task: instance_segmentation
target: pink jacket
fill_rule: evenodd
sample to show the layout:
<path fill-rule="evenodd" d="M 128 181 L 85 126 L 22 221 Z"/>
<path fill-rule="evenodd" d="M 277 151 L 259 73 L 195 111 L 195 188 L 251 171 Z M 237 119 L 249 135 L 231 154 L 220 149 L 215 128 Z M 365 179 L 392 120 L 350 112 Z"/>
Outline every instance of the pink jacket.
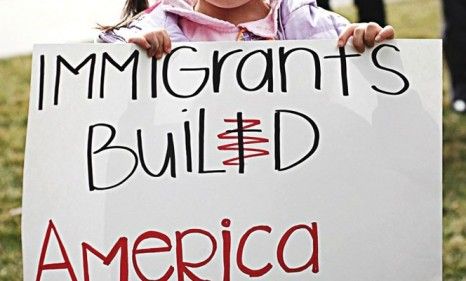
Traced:
<path fill-rule="evenodd" d="M 335 39 L 349 23 L 345 18 L 316 6 L 316 0 L 270 0 L 271 11 L 266 18 L 256 21 L 237 25 L 207 16 L 193 10 L 193 0 L 161 0 L 147 10 L 143 16 L 135 20 L 127 27 L 104 33 L 99 35 L 99 42 L 126 42 L 128 38 L 132 37 L 139 33 L 151 30 L 155 28 L 165 28 L 169 34 L 173 42 L 202 41 L 218 41 L 276 39 L 284 40 L 303 39 Z"/>

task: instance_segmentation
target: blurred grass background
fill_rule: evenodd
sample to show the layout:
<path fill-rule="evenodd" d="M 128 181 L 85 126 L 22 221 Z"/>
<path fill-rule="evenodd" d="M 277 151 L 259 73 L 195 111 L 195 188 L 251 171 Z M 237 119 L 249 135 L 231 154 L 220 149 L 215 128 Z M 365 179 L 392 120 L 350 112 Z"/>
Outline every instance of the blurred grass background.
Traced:
<path fill-rule="evenodd" d="M 22 281 L 22 265 L 20 231 L 20 217 L 22 177 L 22 168 L 24 156 L 24 147 L 27 116 L 30 75 L 31 58 L 27 56 L 0 60 L 0 281 Z M 466 281 L 466 116 L 457 115 L 449 110 L 449 88 L 447 72 L 445 72 L 444 89 L 444 206 L 444 281 Z M 398 38 L 440 38 L 442 25 L 441 12 L 441 3 L 437 0 L 399 0 L 389 2 L 387 6 L 388 20 L 396 29 Z M 352 21 L 356 21 L 356 10 L 352 7 L 343 7 L 336 10 Z"/>

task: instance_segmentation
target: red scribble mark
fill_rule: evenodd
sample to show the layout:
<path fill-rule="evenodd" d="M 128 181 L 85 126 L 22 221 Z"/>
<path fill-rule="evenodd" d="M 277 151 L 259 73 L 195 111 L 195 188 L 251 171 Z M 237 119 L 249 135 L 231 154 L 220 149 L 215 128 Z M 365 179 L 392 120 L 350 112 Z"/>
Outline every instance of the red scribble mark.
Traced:
<path fill-rule="evenodd" d="M 244 173 L 244 159 L 269 155 L 269 151 L 258 148 L 247 147 L 245 146 L 270 142 L 267 138 L 260 137 L 246 136 L 245 133 L 262 132 L 262 130 L 253 128 L 261 124 L 260 119 L 243 119 L 241 111 L 237 115 L 237 119 L 223 119 L 227 123 L 233 123 L 237 124 L 237 128 L 233 130 L 228 130 L 218 135 L 218 138 L 224 140 L 236 140 L 236 142 L 218 146 L 218 149 L 224 151 L 238 151 L 238 156 L 223 161 L 223 165 L 239 165 L 239 173 Z"/>

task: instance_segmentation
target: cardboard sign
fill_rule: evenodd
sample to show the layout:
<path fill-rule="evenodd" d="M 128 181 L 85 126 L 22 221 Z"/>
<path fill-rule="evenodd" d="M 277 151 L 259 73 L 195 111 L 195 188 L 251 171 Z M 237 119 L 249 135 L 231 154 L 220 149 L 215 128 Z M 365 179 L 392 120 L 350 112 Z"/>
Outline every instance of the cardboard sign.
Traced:
<path fill-rule="evenodd" d="M 24 180 L 23 219 L 24 280 L 48 281 L 131 280 L 298 280 L 412 281 L 441 280 L 441 43 L 437 40 L 399 40 L 387 42 L 358 55 L 351 47 L 339 50 L 332 40 L 240 43 L 200 43 L 176 44 L 170 54 L 157 62 L 132 45 L 36 45 L 34 52 Z"/>

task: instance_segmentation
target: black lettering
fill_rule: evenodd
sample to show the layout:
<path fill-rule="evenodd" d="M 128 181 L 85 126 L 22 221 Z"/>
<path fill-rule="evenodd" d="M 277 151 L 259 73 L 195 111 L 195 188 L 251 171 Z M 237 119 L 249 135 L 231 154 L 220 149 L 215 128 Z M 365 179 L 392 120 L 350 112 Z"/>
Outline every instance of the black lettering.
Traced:
<path fill-rule="evenodd" d="M 187 163 L 187 170 L 188 172 L 192 172 L 192 158 L 191 139 L 190 124 L 189 120 L 184 122 L 185 140 L 186 159 Z"/>
<path fill-rule="evenodd" d="M 131 62 L 133 62 L 132 73 L 132 99 L 135 100 L 137 99 L 137 73 L 139 57 L 139 51 L 135 50 L 127 60 L 121 65 L 119 64 L 106 52 L 103 53 L 102 66 L 101 72 L 100 91 L 100 98 L 104 98 L 104 87 L 106 67 L 106 62 L 109 62 L 121 72 L 125 71 L 125 70 Z"/>
<path fill-rule="evenodd" d="M 218 93 L 219 91 L 220 86 L 222 69 L 223 65 L 227 58 L 236 53 L 244 51 L 240 49 L 236 49 L 227 53 L 224 55 L 219 59 L 219 51 L 214 51 L 213 58 L 212 70 L 213 88 L 214 93 Z"/>
<path fill-rule="evenodd" d="M 45 57 L 46 56 L 42 55 L 40 57 L 40 69 L 39 74 L 40 72 L 39 83 L 39 95 L 38 106 L 38 110 L 42 110 L 43 108 L 43 103 L 44 89 L 44 85 L 45 67 Z"/>
<path fill-rule="evenodd" d="M 167 169 L 170 163 L 170 171 L 171 177 L 176 178 L 176 168 L 175 153 L 174 142 L 172 133 L 167 133 L 167 146 L 165 159 L 162 167 L 159 173 L 155 173 L 151 172 L 146 163 L 143 150 L 142 136 L 142 132 L 139 128 L 137 131 L 137 139 L 138 153 L 143 170 L 151 177 L 159 177 L 163 175 Z"/>
<path fill-rule="evenodd" d="M 404 86 L 399 91 L 395 92 L 391 92 L 379 89 L 377 86 L 373 85 L 371 88 L 377 92 L 389 95 L 400 95 L 407 91 L 409 88 L 410 84 L 407 78 L 401 73 L 394 69 L 382 66 L 378 61 L 377 57 L 378 53 L 382 50 L 382 48 L 388 47 L 393 49 L 398 52 L 400 52 L 400 51 L 396 46 L 388 44 L 383 44 L 378 46 L 373 50 L 372 55 L 372 60 L 375 66 L 380 69 L 390 72 L 396 75 L 402 79 Z"/>
<path fill-rule="evenodd" d="M 58 105 L 59 92 L 61 77 L 61 65 L 63 65 L 70 71 L 75 75 L 78 75 L 81 68 L 85 65 L 90 62 L 90 67 L 88 83 L 88 99 L 92 99 L 93 82 L 95 65 L 96 61 L 96 54 L 91 54 L 75 68 L 71 66 L 69 62 L 60 55 L 57 56 L 56 65 L 55 89 L 54 94 L 54 105 Z"/>
<path fill-rule="evenodd" d="M 241 111 L 237 113 L 237 131 L 236 129 L 238 146 L 239 173 L 242 174 L 244 173 L 244 168 L 245 164 L 244 157 L 245 159 L 244 152 L 244 131 L 243 133 L 244 127 L 243 120 Z"/>
<path fill-rule="evenodd" d="M 194 52 L 198 52 L 194 47 L 186 46 L 181 46 L 176 48 L 175 48 L 168 54 L 166 56 L 164 60 L 162 73 L 164 85 L 169 94 L 175 97 L 180 98 L 188 98 L 193 97 L 199 94 L 203 89 L 208 82 L 209 74 L 209 68 L 181 68 L 180 71 L 204 71 L 204 78 L 202 82 L 193 94 L 181 95 L 173 91 L 170 85 L 168 77 L 168 71 L 172 56 L 179 51 L 183 49 L 188 49 Z"/>
<path fill-rule="evenodd" d="M 285 52 L 283 47 L 279 47 L 279 61 L 280 65 L 281 83 L 281 91 L 287 93 L 287 83 L 286 62 L 287 58 L 293 53 L 297 51 L 304 51 L 312 55 L 314 63 L 315 71 L 314 84 L 314 88 L 320 90 L 321 88 L 321 66 L 319 57 L 317 53 L 311 49 L 307 48 L 295 48 Z"/>
<path fill-rule="evenodd" d="M 302 113 L 290 110 L 276 110 L 275 115 L 274 122 L 274 126 L 275 130 L 274 134 L 275 148 L 274 146 L 275 158 L 275 169 L 279 171 L 284 171 L 292 168 L 302 163 L 307 159 L 313 155 L 317 149 L 319 144 L 320 136 L 319 130 L 316 123 L 312 119 L 306 115 Z M 281 129 L 280 131 L 281 115 L 283 113 L 287 113 L 296 116 L 298 116 L 307 121 L 311 126 L 313 130 L 314 136 L 314 141 L 309 151 L 302 158 L 295 162 L 285 167 L 282 167 L 281 160 Z"/>
<path fill-rule="evenodd" d="M 273 93 L 273 56 L 272 49 L 268 48 L 266 52 L 262 50 L 258 50 L 251 52 L 242 58 L 239 63 L 236 74 L 236 77 L 239 85 L 243 90 L 248 91 L 256 91 L 262 88 L 267 83 L 267 89 L 269 93 Z M 244 66 L 247 60 L 255 54 L 261 54 L 265 58 L 266 64 L 263 77 L 260 83 L 255 87 L 250 88 L 245 85 L 243 81 L 242 74 Z"/>
<path fill-rule="evenodd" d="M 156 58 L 152 58 L 151 65 L 151 97 L 153 98 L 157 98 L 157 60 Z"/>
<path fill-rule="evenodd" d="M 204 166 L 205 166 L 204 160 L 205 156 L 204 140 L 205 128 L 205 109 L 201 108 L 199 112 L 199 133 L 198 138 L 199 162 L 199 172 L 200 174 L 209 173 L 224 173 L 227 171 L 223 170 L 206 170 Z"/>
<path fill-rule="evenodd" d="M 343 96 L 349 96 L 348 84 L 347 65 L 347 58 L 354 57 L 358 57 L 362 55 L 360 54 L 354 54 L 346 55 L 345 49 L 346 48 L 342 47 L 338 49 L 340 54 L 336 56 L 325 56 L 324 59 L 339 58 L 340 60 L 341 74 L 342 82 Z"/>
<path fill-rule="evenodd" d="M 90 126 L 88 132 L 87 155 L 88 177 L 89 187 L 90 191 L 99 190 L 106 190 L 114 188 L 122 184 L 130 178 L 134 173 L 138 165 L 138 160 L 137 155 L 134 151 L 127 147 L 121 146 L 113 146 L 109 145 L 113 142 L 116 134 L 116 130 L 113 126 L 104 123 L 100 123 Z M 134 159 L 134 164 L 132 169 L 129 174 L 117 183 L 113 185 L 105 187 L 99 187 L 95 185 L 94 178 L 93 161 L 92 156 L 105 151 L 110 151 L 112 150 L 121 150 L 126 151 L 130 153 Z M 99 127 L 104 128 L 110 130 L 110 136 L 105 144 L 100 148 L 94 151 L 93 150 L 93 140 L 94 130 Z"/>

